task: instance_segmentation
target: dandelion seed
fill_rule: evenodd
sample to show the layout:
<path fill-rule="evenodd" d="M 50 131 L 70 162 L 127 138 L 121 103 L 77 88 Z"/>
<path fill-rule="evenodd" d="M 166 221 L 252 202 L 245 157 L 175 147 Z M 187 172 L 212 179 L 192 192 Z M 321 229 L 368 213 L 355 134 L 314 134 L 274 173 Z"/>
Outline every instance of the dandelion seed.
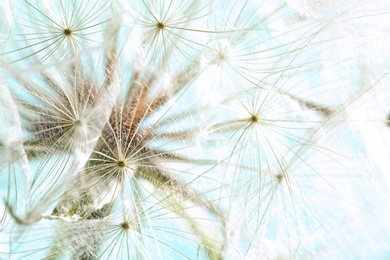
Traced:
<path fill-rule="evenodd" d="M 97 0 L 92 2 L 82 1 L 60 1 L 56 3 L 37 3 L 26 1 L 11 1 L 11 6 L 15 19 L 16 26 L 7 44 L 6 50 L 1 54 L 9 63 L 17 63 L 21 66 L 55 64 L 61 61 L 74 57 L 80 50 L 103 45 L 105 25 L 109 22 L 111 13 L 110 2 Z"/>
<path fill-rule="evenodd" d="M 164 0 L 159 3 L 152 1 L 142 1 L 138 3 L 129 2 L 129 9 L 128 14 L 130 27 L 139 27 L 143 34 L 140 44 L 145 53 L 145 58 L 148 63 L 156 65 L 158 68 L 169 71 L 174 71 L 193 62 L 193 58 L 199 55 L 199 51 L 204 49 L 204 42 L 202 33 L 206 34 L 208 29 L 204 26 L 208 10 L 207 1 L 201 3 L 197 1 L 172 1 Z"/>

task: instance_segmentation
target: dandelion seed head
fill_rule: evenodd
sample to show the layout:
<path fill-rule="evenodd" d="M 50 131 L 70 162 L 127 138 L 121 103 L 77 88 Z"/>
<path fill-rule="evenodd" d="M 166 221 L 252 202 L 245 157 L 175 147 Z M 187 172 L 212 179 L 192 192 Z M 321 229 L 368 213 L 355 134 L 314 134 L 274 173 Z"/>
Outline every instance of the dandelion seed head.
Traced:
<path fill-rule="evenodd" d="M 207 88 L 219 90 L 217 92 L 229 91 L 233 89 L 245 89 L 250 84 L 254 84 L 258 79 L 270 73 L 272 69 L 266 65 L 280 59 L 280 51 L 277 46 L 281 44 L 277 42 L 267 34 L 259 36 L 259 33 L 249 32 L 233 32 L 225 36 L 216 35 L 208 41 L 205 49 L 202 54 L 201 59 L 202 72 L 199 81 L 206 81 Z"/>
<path fill-rule="evenodd" d="M 92 2 L 66 1 L 63 0 L 55 2 L 35 2 L 12 0 L 10 3 L 15 25 L 7 45 L 5 51 L 2 55 L 9 63 L 17 64 L 18 67 L 41 66 L 57 64 L 60 61 L 66 61 L 66 58 L 73 58 L 77 54 L 79 50 L 95 48 L 104 44 L 104 36 L 103 32 L 110 18 L 110 11 L 111 7 L 109 2 L 97 0 Z"/>
<path fill-rule="evenodd" d="M 10 7 L 0 7 L 0 15 L 10 10 L 11 16 L 0 20 L 0 44 L 5 43 L 0 59 L 10 64 L 4 85 L 1 80 L 0 111 L 0 156 L 0 194 L 6 194 L 5 205 L 0 203 L 0 227 L 1 231 L 0 244 L 10 247 L 0 252 L 0 258 L 69 259 L 258 259 L 315 258 L 331 252 L 340 258 L 357 258 L 345 250 L 358 249 L 368 241 L 388 241 L 389 227 L 378 221 L 371 212 L 374 207 L 380 214 L 389 197 L 387 170 L 389 111 L 386 79 L 385 57 L 375 67 L 364 61 L 376 62 L 376 56 L 368 58 L 374 45 L 378 55 L 387 45 L 377 46 L 375 39 L 389 30 L 372 21 L 372 17 L 386 18 L 388 14 L 376 7 L 366 10 L 371 5 L 369 0 L 347 0 L 340 4 L 335 0 L 226 1 L 142 0 L 41 1 L 9 0 Z M 21 226 L 23 235 L 14 240 L 14 235 Z M 360 220 L 367 217 L 371 225 L 360 225 Z"/>
<path fill-rule="evenodd" d="M 167 71 L 171 72 L 190 64 L 193 62 L 192 57 L 199 55 L 200 51 L 204 48 L 203 43 L 207 35 L 206 33 L 202 33 L 207 13 L 207 1 L 200 2 L 191 0 L 186 2 L 168 1 L 163 1 L 159 3 L 148 0 L 140 2 L 129 2 L 128 19 L 129 23 L 134 27 L 140 29 L 141 33 L 140 45 L 147 61 L 151 65 L 158 67 L 161 71 Z"/>
<path fill-rule="evenodd" d="M 227 66 L 230 60 L 234 59 L 234 57 L 236 54 L 229 41 L 229 39 L 214 39 L 216 40 L 212 40 L 207 44 L 207 48 L 203 54 L 201 62 L 206 69 L 212 69 L 213 66 L 218 67 Z"/>

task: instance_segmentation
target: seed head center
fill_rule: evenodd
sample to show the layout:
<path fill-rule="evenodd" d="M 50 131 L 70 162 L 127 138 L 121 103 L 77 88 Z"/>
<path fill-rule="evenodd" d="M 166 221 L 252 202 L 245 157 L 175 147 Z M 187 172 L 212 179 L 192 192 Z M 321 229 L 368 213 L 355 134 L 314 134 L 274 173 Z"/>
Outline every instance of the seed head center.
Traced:
<path fill-rule="evenodd" d="M 67 36 L 71 35 L 72 33 L 71 29 L 67 28 L 65 29 L 64 29 L 63 33 Z"/>
<path fill-rule="evenodd" d="M 160 29 L 164 29 L 165 26 L 164 23 L 160 22 L 157 23 L 157 28 Z"/>
<path fill-rule="evenodd" d="M 124 230 L 128 230 L 130 227 L 128 223 L 126 222 L 125 222 L 121 224 L 121 226 Z"/>
<path fill-rule="evenodd" d="M 282 174 L 277 174 L 276 177 L 277 181 L 280 183 L 283 181 L 284 177 Z"/>
<path fill-rule="evenodd" d="M 251 122 L 256 123 L 257 123 L 261 120 L 260 119 L 259 115 L 252 115 L 250 118 Z"/>
<path fill-rule="evenodd" d="M 227 58 L 226 54 L 224 52 L 220 52 L 219 54 L 218 52 L 218 60 L 221 61 L 225 61 Z"/>
<path fill-rule="evenodd" d="M 126 165 L 126 163 L 122 160 L 121 160 L 117 162 L 117 164 L 120 168 L 124 168 Z"/>
<path fill-rule="evenodd" d="M 76 126 L 77 127 L 82 125 L 82 124 L 81 120 L 77 119 L 79 120 L 75 120 L 73 123 L 75 127 Z"/>

